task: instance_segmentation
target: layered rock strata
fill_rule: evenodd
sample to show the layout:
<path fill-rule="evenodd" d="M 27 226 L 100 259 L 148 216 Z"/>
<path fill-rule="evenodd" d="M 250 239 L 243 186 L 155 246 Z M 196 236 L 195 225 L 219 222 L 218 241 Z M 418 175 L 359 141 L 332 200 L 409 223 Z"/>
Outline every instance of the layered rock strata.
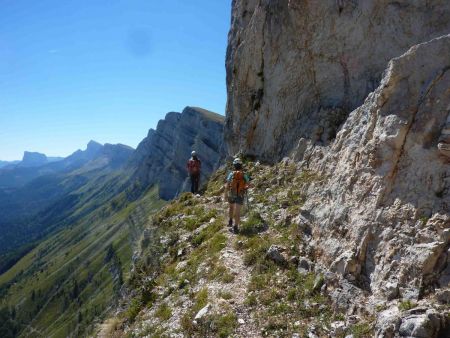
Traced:
<path fill-rule="evenodd" d="M 134 176 L 144 188 L 158 183 L 160 197 L 167 200 L 188 189 L 188 184 L 186 168 L 186 163 L 190 156 L 192 150 L 196 150 L 202 163 L 201 182 L 205 182 L 206 178 L 216 169 L 223 156 L 223 135 L 224 117 L 218 114 L 200 108 L 186 107 L 182 113 L 172 112 L 167 114 L 164 120 L 160 120 L 155 131 L 151 129 L 146 137 L 139 145 L 130 162 L 131 167 L 137 166 Z"/>
<path fill-rule="evenodd" d="M 444 0 L 422 1 L 399 1 L 387 0 L 377 1 L 337 0 L 316 1 L 292 0 L 275 1 L 271 0 L 234 0 L 232 6 L 232 19 L 226 61 L 228 98 L 225 137 L 230 154 L 242 151 L 273 163 L 292 149 L 299 137 L 303 137 L 314 144 L 327 145 L 335 136 L 338 128 L 352 110 L 361 105 L 368 94 L 377 87 L 389 60 L 406 52 L 411 46 L 448 33 L 450 29 L 450 2 Z M 443 152 L 448 152 L 448 148 L 443 146 Z"/>

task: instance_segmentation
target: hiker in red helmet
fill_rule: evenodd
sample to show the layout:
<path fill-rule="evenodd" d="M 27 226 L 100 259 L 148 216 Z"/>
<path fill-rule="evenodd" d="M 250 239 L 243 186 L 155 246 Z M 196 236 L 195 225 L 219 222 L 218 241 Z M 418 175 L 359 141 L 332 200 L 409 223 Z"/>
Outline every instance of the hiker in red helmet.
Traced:
<path fill-rule="evenodd" d="M 228 226 L 232 228 L 232 233 L 238 233 L 239 230 L 241 206 L 243 205 L 245 193 L 249 186 L 248 183 L 250 180 L 249 176 L 244 172 L 242 166 L 242 162 L 239 158 L 235 158 L 233 162 L 233 171 L 229 173 L 226 180 L 225 191 L 225 199 L 227 199 L 229 203 L 229 219 Z M 234 224 L 232 223 L 234 218 Z"/>
<path fill-rule="evenodd" d="M 200 176 L 201 168 L 201 161 L 199 160 L 195 151 L 191 151 L 191 157 L 188 161 L 187 164 L 187 170 L 190 177 L 191 183 L 191 193 L 196 194 L 198 193 L 199 187 Z"/>

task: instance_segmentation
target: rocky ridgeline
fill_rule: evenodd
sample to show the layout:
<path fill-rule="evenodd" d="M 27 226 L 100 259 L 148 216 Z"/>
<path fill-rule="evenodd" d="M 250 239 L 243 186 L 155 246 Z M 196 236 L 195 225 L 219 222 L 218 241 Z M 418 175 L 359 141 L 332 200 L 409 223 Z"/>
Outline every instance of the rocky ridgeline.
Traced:
<path fill-rule="evenodd" d="M 166 200 L 171 199 L 179 193 L 188 190 L 186 164 L 192 150 L 196 150 L 202 163 L 202 169 L 201 184 L 216 169 L 224 153 L 223 148 L 223 133 L 224 117 L 218 114 L 200 108 L 186 107 L 182 113 L 172 112 L 168 113 L 164 120 L 160 120 L 155 131 L 151 129 L 146 137 L 139 145 L 130 162 L 130 167 L 137 167 L 134 176 L 145 187 L 158 183 L 160 197 Z"/>

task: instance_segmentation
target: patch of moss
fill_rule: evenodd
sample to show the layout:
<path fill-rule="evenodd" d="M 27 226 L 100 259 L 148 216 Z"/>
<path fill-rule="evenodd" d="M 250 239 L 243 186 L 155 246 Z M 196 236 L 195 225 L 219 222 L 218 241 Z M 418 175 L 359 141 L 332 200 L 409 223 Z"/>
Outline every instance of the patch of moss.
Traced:
<path fill-rule="evenodd" d="M 406 301 L 402 301 L 399 305 L 399 309 L 402 311 L 406 311 L 411 309 L 415 307 L 416 305 L 415 303 L 409 300 L 404 300 Z"/>
<path fill-rule="evenodd" d="M 373 326 L 369 323 L 365 322 L 361 322 L 354 325 L 350 328 L 350 332 L 352 333 L 354 338 L 366 338 L 373 337 L 374 332 L 373 331 Z"/>

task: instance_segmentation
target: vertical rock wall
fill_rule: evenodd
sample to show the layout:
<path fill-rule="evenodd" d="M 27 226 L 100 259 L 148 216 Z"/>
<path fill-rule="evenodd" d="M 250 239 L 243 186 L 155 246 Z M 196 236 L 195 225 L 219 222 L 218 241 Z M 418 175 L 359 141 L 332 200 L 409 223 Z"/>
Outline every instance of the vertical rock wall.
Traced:
<path fill-rule="evenodd" d="M 226 60 L 228 97 L 226 119 L 225 138 L 229 153 L 235 153 L 240 150 L 272 162 L 287 154 L 297 143 L 300 136 L 315 144 L 328 144 L 335 136 L 337 129 L 352 110 L 362 104 L 367 94 L 377 87 L 389 60 L 406 52 L 413 45 L 450 32 L 450 2 L 443 0 L 423 1 L 363 0 L 330 0 L 318 1 L 296 0 L 234 0 L 232 6 L 232 22 Z"/>

